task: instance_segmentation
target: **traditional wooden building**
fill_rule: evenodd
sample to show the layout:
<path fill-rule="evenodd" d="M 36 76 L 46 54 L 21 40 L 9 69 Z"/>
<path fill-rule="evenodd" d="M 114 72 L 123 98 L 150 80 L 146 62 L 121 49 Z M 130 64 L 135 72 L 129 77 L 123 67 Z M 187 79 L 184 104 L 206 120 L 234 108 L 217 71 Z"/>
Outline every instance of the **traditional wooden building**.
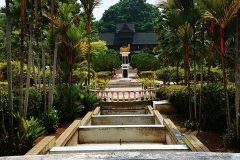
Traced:
<path fill-rule="evenodd" d="M 139 32 L 135 31 L 135 25 L 132 23 L 119 23 L 117 24 L 116 25 L 116 32 L 114 33 L 100 33 L 99 36 L 100 40 L 106 41 L 107 47 L 110 49 L 118 50 L 123 46 L 128 46 L 126 45 L 130 44 L 130 52 L 132 53 L 136 53 L 140 52 L 143 48 L 147 47 L 148 48 L 152 51 L 155 46 L 156 48 L 157 44 L 157 38 L 155 33 L 153 32 Z"/>

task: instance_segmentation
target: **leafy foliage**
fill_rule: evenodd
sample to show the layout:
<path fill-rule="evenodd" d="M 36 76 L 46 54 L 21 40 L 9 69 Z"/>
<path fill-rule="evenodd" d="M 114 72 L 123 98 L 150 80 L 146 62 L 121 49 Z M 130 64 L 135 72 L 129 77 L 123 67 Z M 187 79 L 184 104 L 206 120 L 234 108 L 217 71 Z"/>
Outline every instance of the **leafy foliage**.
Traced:
<path fill-rule="evenodd" d="M 43 112 L 41 116 L 42 119 L 41 120 L 43 125 L 46 129 L 48 133 L 54 133 L 58 128 L 58 126 L 60 118 L 60 112 L 59 112 L 53 108 L 52 108 L 49 113 L 47 112 Z"/>
<path fill-rule="evenodd" d="M 79 115 L 83 108 L 83 107 L 81 104 L 80 99 L 78 95 L 79 92 L 81 92 L 82 85 L 80 84 L 73 84 L 69 86 L 68 86 L 64 84 L 60 84 L 55 87 L 54 101 L 54 105 L 56 110 L 60 111 L 59 115 L 60 119 L 60 121 L 71 121 L 75 119 Z"/>
<path fill-rule="evenodd" d="M 138 53 L 140 54 L 136 54 L 131 57 L 131 65 L 132 67 L 137 69 L 139 72 L 144 71 L 154 71 L 158 69 L 159 69 L 160 65 L 160 61 L 157 58 L 150 54 L 146 53 Z"/>
<path fill-rule="evenodd" d="M 103 13 L 103 16 L 99 22 L 98 26 L 99 30 L 99 32 L 115 32 L 116 30 L 116 23 L 122 23 L 129 22 L 134 23 L 136 27 L 135 29 L 140 32 L 153 31 L 154 22 L 157 17 L 159 14 L 159 10 L 151 4 L 146 3 L 146 0 L 137 0 L 133 1 L 125 0 L 121 0 L 121 1 L 112 6 L 107 10 Z"/>
<path fill-rule="evenodd" d="M 16 151 L 21 154 L 25 153 L 30 149 L 32 148 L 35 140 L 40 136 L 46 133 L 46 132 L 45 128 L 41 125 L 40 120 L 33 118 L 35 117 L 30 117 L 30 119 L 28 120 L 20 116 L 19 112 L 18 112 L 13 115 L 16 120 L 17 120 L 19 125 L 18 129 L 16 133 L 16 139 L 15 143 Z"/>
<path fill-rule="evenodd" d="M 90 111 L 94 110 L 97 105 L 98 105 L 100 100 L 98 98 L 97 100 L 97 95 L 92 93 L 89 93 L 90 87 L 91 86 L 86 86 L 85 89 L 78 93 L 79 98 L 81 99 L 81 103 L 84 107 L 84 111 L 82 112 L 87 113 L 89 111 Z"/>
<path fill-rule="evenodd" d="M 157 79 L 162 80 L 164 84 L 172 82 L 175 83 L 177 82 L 177 78 L 176 74 L 177 74 L 176 68 L 172 67 L 165 67 L 163 68 L 162 68 L 156 71 L 156 75 Z M 183 74 L 184 74 L 182 69 L 180 69 L 180 71 L 178 73 L 178 79 L 179 81 L 183 80 Z"/>
<path fill-rule="evenodd" d="M 205 127 L 201 129 L 205 129 L 212 130 L 223 132 L 225 131 L 226 127 L 225 115 L 226 109 L 224 105 L 224 100 L 223 85 L 219 83 L 216 83 L 212 84 L 204 85 L 202 91 L 202 100 L 203 106 L 202 110 L 201 117 L 206 120 L 207 123 L 202 127 Z M 187 87 L 185 86 L 162 86 L 158 89 L 157 93 L 157 97 L 161 99 L 168 99 L 170 102 L 172 106 L 176 108 L 178 112 L 183 114 L 187 117 L 189 116 L 188 99 L 188 94 Z M 228 88 L 228 92 L 229 100 L 231 108 L 231 116 L 234 116 L 234 107 L 235 89 L 235 85 L 229 83 Z M 197 103 L 199 104 L 200 94 L 199 96 L 200 91 L 200 87 L 198 85 L 197 90 Z M 192 98 L 191 103 L 193 103 L 193 99 Z M 198 106 L 197 110 L 199 110 L 199 106 Z"/>
<path fill-rule="evenodd" d="M 121 63 L 122 63 L 119 57 L 114 54 L 100 54 L 97 58 L 92 61 L 92 66 L 95 71 L 111 71 L 111 72 L 115 69 L 120 67 Z"/>
<path fill-rule="evenodd" d="M 91 55 L 93 59 L 97 58 L 99 54 L 105 54 L 108 49 L 106 45 L 106 42 L 104 41 L 98 40 L 100 41 L 95 42 L 91 42 Z"/>

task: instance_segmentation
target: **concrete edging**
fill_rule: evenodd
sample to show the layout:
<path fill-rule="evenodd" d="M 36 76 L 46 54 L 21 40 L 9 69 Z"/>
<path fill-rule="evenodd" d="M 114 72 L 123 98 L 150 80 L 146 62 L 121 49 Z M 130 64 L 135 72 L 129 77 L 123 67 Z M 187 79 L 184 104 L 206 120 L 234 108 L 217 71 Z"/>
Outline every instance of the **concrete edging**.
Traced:
<path fill-rule="evenodd" d="M 55 136 L 47 136 L 43 139 L 36 145 L 30 150 L 25 154 L 25 156 L 32 155 L 46 154 L 50 149 L 56 145 L 56 140 Z"/>
<path fill-rule="evenodd" d="M 73 139 L 74 136 L 73 136 L 77 131 L 77 130 L 81 123 L 81 120 L 75 120 L 61 135 L 56 141 L 56 146 L 65 146 L 69 141 Z M 77 142 L 79 141 L 75 140 L 77 144 Z"/>
<path fill-rule="evenodd" d="M 84 117 L 81 122 L 81 126 L 84 126 L 92 124 L 91 123 L 91 118 L 93 114 L 93 112 L 88 112 Z"/>
<path fill-rule="evenodd" d="M 192 134 L 188 134 L 190 135 L 184 135 L 183 137 L 184 141 L 186 144 L 192 151 L 197 152 L 211 152 L 202 142 L 197 139 L 197 137 Z"/>

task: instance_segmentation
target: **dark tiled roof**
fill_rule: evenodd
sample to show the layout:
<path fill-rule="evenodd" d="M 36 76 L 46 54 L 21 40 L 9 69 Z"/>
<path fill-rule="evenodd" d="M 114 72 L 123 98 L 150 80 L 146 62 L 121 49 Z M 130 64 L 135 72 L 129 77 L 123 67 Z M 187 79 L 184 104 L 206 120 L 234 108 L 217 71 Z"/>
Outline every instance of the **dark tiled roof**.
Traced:
<path fill-rule="evenodd" d="M 120 23 L 116 24 L 116 32 L 118 32 L 124 28 L 122 27 L 126 24 L 128 28 L 134 32 L 135 32 L 135 24 L 131 23 Z"/>
<path fill-rule="evenodd" d="M 135 33 L 133 39 L 133 44 L 157 44 L 157 39 L 156 34 L 152 32 L 146 32 L 148 33 L 141 32 L 143 33 Z"/>
<path fill-rule="evenodd" d="M 99 39 L 107 42 L 105 43 L 108 45 L 115 45 L 119 44 L 118 38 L 117 37 L 115 33 L 99 33 Z"/>
<path fill-rule="evenodd" d="M 157 44 L 157 41 L 156 34 L 152 32 L 146 32 L 148 33 L 142 32 L 138 33 L 135 33 L 133 39 L 133 43 L 131 44 Z M 99 39 L 105 41 L 106 41 L 107 46 L 108 45 L 119 45 L 119 41 L 117 35 L 118 34 L 112 33 L 99 33 Z"/>

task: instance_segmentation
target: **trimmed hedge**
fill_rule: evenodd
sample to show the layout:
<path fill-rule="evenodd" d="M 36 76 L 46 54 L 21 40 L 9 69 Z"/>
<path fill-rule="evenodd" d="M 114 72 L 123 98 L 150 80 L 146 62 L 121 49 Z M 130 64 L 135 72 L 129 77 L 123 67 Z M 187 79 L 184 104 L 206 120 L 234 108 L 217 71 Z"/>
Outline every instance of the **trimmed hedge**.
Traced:
<path fill-rule="evenodd" d="M 110 79 L 111 77 L 111 72 L 110 71 L 106 71 L 104 72 L 97 72 L 95 73 L 95 77 L 102 79 Z"/>
<path fill-rule="evenodd" d="M 172 82 L 176 83 L 177 81 L 177 76 L 176 67 L 165 67 L 167 68 L 162 68 L 156 71 L 156 75 L 157 79 L 162 80 L 164 84 Z M 180 68 L 179 67 L 178 80 L 178 81 L 182 81 L 184 76 L 184 70 Z"/>
<path fill-rule="evenodd" d="M 225 131 L 226 127 L 226 110 L 224 100 L 223 84 L 219 83 L 215 83 L 217 84 L 212 84 L 204 85 L 202 91 L 202 110 L 201 108 L 202 115 L 201 115 L 203 119 L 206 114 L 206 126 L 205 124 L 206 129 L 212 129 L 218 131 Z M 175 107 L 179 113 L 183 114 L 189 117 L 188 93 L 187 86 L 161 86 L 157 91 L 157 98 L 164 99 L 168 99 L 173 107 Z M 235 116 L 235 106 L 234 108 L 235 100 L 235 85 L 233 84 L 228 84 L 228 90 L 229 104 L 231 112 L 231 117 L 234 118 Z M 199 111 L 200 97 L 200 87 L 198 84 L 197 89 L 197 111 Z M 192 96 L 191 101 L 192 107 L 194 106 L 193 101 L 193 87 L 191 87 L 191 92 Z"/>
<path fill-rule="evenodd" d="M 155 71 L 144 71 L 140 72 L 140 77 L 143 78 L 155 78 L 155 73 L 156 75 Z"/>

